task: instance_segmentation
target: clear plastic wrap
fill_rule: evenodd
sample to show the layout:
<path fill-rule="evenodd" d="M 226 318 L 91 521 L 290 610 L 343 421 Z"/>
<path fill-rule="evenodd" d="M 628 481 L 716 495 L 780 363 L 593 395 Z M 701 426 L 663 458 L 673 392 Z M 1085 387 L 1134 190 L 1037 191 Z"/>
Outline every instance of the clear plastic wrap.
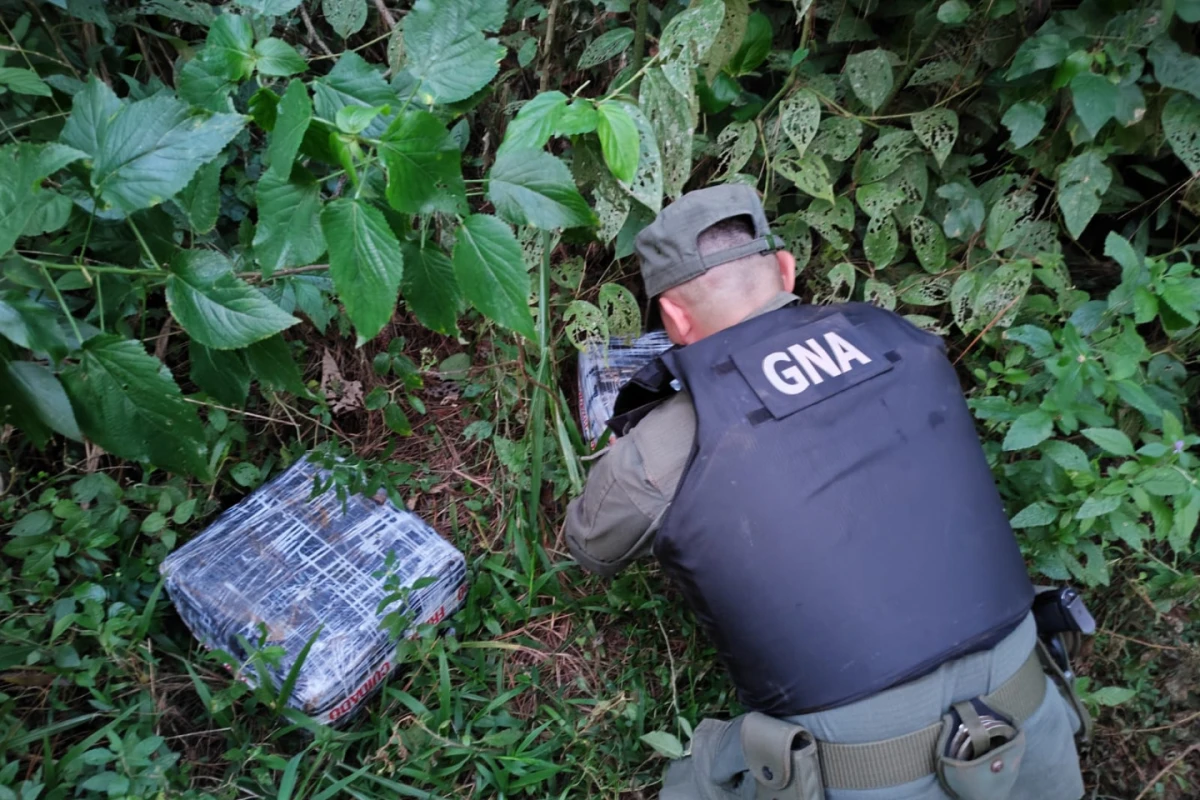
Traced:
<path fill-rule="evenodd" d="M 314 480 L 328 476 L 309 460 L 301 460 L 225 512 L 202 533 L 169 556 L 161 566 L 168 592 L 184 622 L 203 645 L 246 659 L 244 641 L 253 646 L 266 635 L 266 644 L 283 648 L 284 657 L 267 671 L 274 686 L 281 686 L 309 641 L 316 637 L 299 671 L 288 705 L 330 725 L 345 719 L 372 693 L 395 667 L 396 640 L 380 626 L 386 614 L 400 614 L 411 636 L 420 623 L 439 623 L 458 608 L 466 594 L 465 557 L 420 518 L 386 500 L 350 495 L 342 503 L 333 487 L 313 498 Z M 380 610 L 381 603 L 404 588 L 403 597 Z M 253 665 L 242 671 L 248 681 L 258 680 Z"/>
<path fill-rule="evenodd" d="M 580 430 L 593 447 L 599 441 L 612 414 L 618 391 L 622 384 L 641 368 L 670 347 L 671 343 L 664 331 L 654 331 L 631 341 L 615 338 L 611 339 L 606 348 L 602 342 L 590 343 L 578 356 L 578 371 Z"/>

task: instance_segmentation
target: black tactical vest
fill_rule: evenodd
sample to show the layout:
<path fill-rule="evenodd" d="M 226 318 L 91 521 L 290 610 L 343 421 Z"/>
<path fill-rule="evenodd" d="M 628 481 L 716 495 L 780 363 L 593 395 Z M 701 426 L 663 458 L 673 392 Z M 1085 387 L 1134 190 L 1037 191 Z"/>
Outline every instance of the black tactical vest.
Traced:
<path fill-rule="evenodd" d="M 923 675 L 952 659 L 991 647 L 1016 626 L 1030 609 L 1033 590 L 956 377 L 938 338 L 917 329 L 895 314 L 865 304 L 826 307 L 790 306 L 744 322 L 691 345 L 667 352 L 622 389 L 612 425 L 623 434 L 664 394 L 673 375 L 691 395 L 697 414 L 696 443 L 653 550 L 712 636 L 746 708 L 780 717 L 837 707 Z"/>

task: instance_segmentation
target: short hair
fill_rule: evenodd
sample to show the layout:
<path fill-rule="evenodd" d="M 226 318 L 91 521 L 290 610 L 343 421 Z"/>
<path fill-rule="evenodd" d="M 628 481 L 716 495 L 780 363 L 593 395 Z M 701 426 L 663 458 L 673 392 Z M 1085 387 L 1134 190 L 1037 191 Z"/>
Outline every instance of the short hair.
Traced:
<path fill-rule="evenodd" d="M 701 255 L 706 255 L 740 246 L 755 240 L 755 231 L 752 218 L 747 215 L 740 215 L 723 220 L 703 230 L 699 235 L 697 241 L 697 249 Z"/>
<path fill-rule="evenodd" d="M 754 253 L 711 268 L 706 272 L 664 293 L 670 293 L 676 301 L 681 302 L 695 313 L 705 315 L 714 309 L 713 303 L 736 303 L 739 298 L 760 296 L 767 284 L 774 288 L 777 274 L 776 259 L 770 254 Z M 740 215 L 723 220 L 703 230 L 697 237 L 697 249 L 700 255 L 708 255 L 746 244 L 756 239 L 753 221 L 749 215 Z"/>

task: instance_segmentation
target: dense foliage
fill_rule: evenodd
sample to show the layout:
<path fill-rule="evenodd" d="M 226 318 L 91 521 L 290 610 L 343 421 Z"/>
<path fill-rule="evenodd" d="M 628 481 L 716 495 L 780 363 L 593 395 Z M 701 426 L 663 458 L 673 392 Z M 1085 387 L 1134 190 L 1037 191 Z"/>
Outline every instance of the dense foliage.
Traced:
<path fill-rule="evenodd" d="M 0 798 L 305 796 L 604 796 L 653 791 L 663 754 L 678 754 L 699 718 L 737 711 L 708 649 L 654 569 L 636 569 L 609 584 L 583 580 L 556 540 L 564 501 L 583 484 L 585 456 L 569 401 L 572 344 L 639 329 L 632 237 L 684 189 L 727 180 L 755 185 L 798 261 L 804 299 L 872 301 L 946 337 L 1031 567 L 1041 578 L 1092 586 L 1102 628 L 1083 692 L 1107 725 L 1089 782 L 1105 795 L 1191 796 L 1200 652 L 1196 403 L 1200 273 L 1193 264 L 1200 218 L 1200 67 L 1197 0 L 1114 0 L 1059 7 L 1045 2 L 676 0 L 238 0 L 222 7 L 192 0 L 0 0 L 0 526 L 5 534 L 0 582 Z M 278 690 L 228 679 L 218 659 L 197 651 L 161 593 L 157 564 L 218 511 L 313 446 L 343 455 L 338 484 L 414 505 L 469 554 L 472 588 L 453 635 L 405 645 L 408 666 L 345 731 L 327 731 L 282 708 Z"/>

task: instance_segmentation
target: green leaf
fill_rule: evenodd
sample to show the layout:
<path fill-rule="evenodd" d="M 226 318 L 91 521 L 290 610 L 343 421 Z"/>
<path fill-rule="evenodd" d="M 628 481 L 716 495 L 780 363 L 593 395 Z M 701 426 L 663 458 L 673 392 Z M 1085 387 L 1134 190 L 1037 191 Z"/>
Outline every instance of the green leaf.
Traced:
<path fill-rule="evenodd" d="M 864 253 L 868 259 L 877 268 L 885 267 L 894 260 L 898 247 L 898 232 L 895 220 L 891 215 L 887 215 L 870 219 L 863 240 Z"/>
<path fill-rule="evenodd" d="M 312 104 L 306 87 L 301 80 L 291 80 L 278 104 L 275 127 L 270 135 L 267 152 L 268 173 L 285 181 L 289 176 L 295 159 L 312 118 Z"/>
<path fill-rule="evenodd" d="M 661 755 L 669 759 L 680 759 L 685 753 L 684 748 L 675 735 L 660 730 L 641 735 L 640 740 L 652 748 Z"/>
<path fill-rule="evenodd" d="M 942 166 L 950 153 L 958 137 L 959 125 L 958 115 L 952 110 L 945 108 L 934 108 L 912 115 L 912 126 L 919 139 L 933 154 L 939 166 Z"/>
<path fill-rule="evenodd" d="M 664 74 L 680 94 L 686 94 L 695 82 L 695 71 L 703 62 L 710 49 L 718 39 L 726 13 L 726 3 L 722 0 L 699 0 L 670 19 L 659 39 L 658 57 L 662 63 Z"/>
<path fill-rule="evenodd" d="M 395 120 L 380 139 L 379 152 L 387 170 L 387 196 L 390 205 L 399 211 L 416 214 L 427 214 L 436 211 L 455 213 L 465 208 L 465 190 L 461 169 L 461 152 L 453 137 L 438 118 L 425 111 L 409 111 Z"/>
<path fill-rule="evenodd" d="M 917 216 L 913 220 L 909 229 L 914 251 L 923 269 L 931 273 L 938 273 L 945 267 L 947 255 L 947 245 L 945 237 L 940 227 L 934 222 L 922 216 Z"/>
<path fill-rule="evenodd" d="M 35 301 L 14 294 L 0 300 L 0 334 L 18 346 L 39 353 L 45 353 L 56 361 L 64 357 L 68 350 L 67 342 L 55 312 Z"/>
<path fill-rule="evenodd" d="M 352 135 L 357 135 L 363 132 L 376 118 L 389 109 L 389 106 L 373 107 L 349 105 L 338 109 L 334 122 L 337 129 L 342 132 Z"/>
<path fill-rule="evenodd" d="M 1090 699 L 1099 705 L 1104 706 L 1115 706 L 1123 704 L 1136 697 L 1136 691 L 1132 689 L 1119 687 L 1103 687 L 1090 694 Z"/>
<path fill-rule="evenodd" d="M 966 178 L 956 182 L 947 184 L 938 188 L 937 195 L 947 201 L 947 209 L 943 224 L 945 234 L 950 237 L 964 240 L 981 230 L 985 217 L 985 208 L 979 191 Z"/>
<path fill-rule="evenodd" d="M 614 103 L 602 103 L 596 108 L 599 114 L 597 131 L 605 161 L 614 176 L 627 183 L 632 182 L 636 174 L 638 162 L 639 144 L 637 127 L 630 116 L 621 105 Z"/>
<path fill-rule="evenodd" d="M 229 95 L 238 84 L 226 76 L 224 69 L 219 63 L 200 57 L 195 57 L 183 65 L 179 73 L 177 88 L 179 97 L 191 105 L 217 113 L 226 113 L 235 110 Z"/>
<path fill-rule="evenodd" d="M 1027 449 L 1033 447 L 1047 439 L 1053 432 L 1053 417 L 1047 412 L 1041 409 L 1035 409 L 1020 416 L 1015 420 L 1007 433 L 1002 446 L 1004 451 L 1009 451 Z"/>
<path fill-rule="evenodd" d="M 504 154 L 507 150 L 540 149 L 549 141 L 566 109 L 567 97 L 559 91 L 541 92 L 522 106 L 515 117 L 508 125 L 504 137 L 496 156 Z M 580 108 L 591 105 L 586 101 L 577 101 Z"/>
<path fill-rule="evenodd" d="M 227 13 L 216 16 L 209 30 L 205 45 L 200 56 L 205 61 L 218 67 L 221 75 L 229 80 L 238 81 L 248 77 L 252 73 L 255 57 L 253 47 L 253 30 L 247 17 Z"/>
<path fill-rule="evenodd" d="M 42 180 L 66 165 L 87 155 L 83 152 L 58 143 L 38 145 L 22 144 L 0 147 L 0 254 L 7 253 L 22 235 L 37 235 L 30 228 L 53 228 L 55 220 L 49 218 L 50 213 L 56 210 L 61 213 L 55 193 L 41 188 Z"/>
<path fill-rule="evenodd" d="M 1200 21 L 1200 0 L 1176 0 L 1175 7 L 1175 13 L 1181 20 L 1187 23 L 1192 24 Z"/>
<path fill-rule="evenodd" d="M 854 93 L 870 111 L 876 111 L 888 96 L 893 86 L 894 80 L 893 68 L 887 50 L 875 49 L 857 53 L 847 57 L 845 64 L 845 72 Z"/>
<path fill-rule="evenodd" d="M 1159 299 L 1189 324 L 1194 325 L 1200 323 L 1200 280 L 1190 279 L 1181 281 L 1169 280 L 1165 282 L 1159 293 Z"/>
<path fill-rule="evenodd" d="M 1101 206 L 1101 197 L 1108 189 L 1112 180 L 1112 173 L 1104 161 L 1103 155 L 1098 150 L 1089 150 L 1059 166 L 1057 187 L 1058 203 L 1068 230 L 1077 240 Z"/>
<path fill-rule="evenodd" d="M 820 126 L 821 110 L 820 103 L 815 93 L 807 89 L 802 89 L 786 97 L 780 104 L 779 117 L 782 130 L 795 147 L 799 156 L 803 157 L 816 136 Z"/>
<path fill-rule="evenodd" d="M 1156 467 L 1144 471 L 1137 476 L 1135 484 L 1151 494 L 1158 496 L 1172 496 L 1187 493 L 1190 488 L 1189 479 L 1176 468 L 1169 467 Z"/>
<path fill-rule="evenodd" d="M 468 16 L 471 21 L 480 31 L 499 32 L 503 26 L 508 13 L 508 0 L 468 0 Z"/>
<path fill-rule="evenodd" d="M 242 348 L 276 334 L 301 321 L 283 311 L 260 292 L 236 277 L 228 260 L 218 252 L 205 250 L 180 250 L 170 263 L 166 288 L 166 299 L 171 313 L 192 338 L 207 347 L 219 350 Z"/>
<path fill-rule="evenodd" d="M 546 229 L 565 228 L 592 225 L 595 221 L 595 217 L 577 189 L 566 165 L 545 151 L 524 150 L 510 150 L 497 159 L 488 175 L 487 197 L 494 204 L 497 214 L 513 224 L 522 225 L 528 224 Z"/>
<path fill-rule="evenodd" d="M 1058 517 L 1058 509 L 1048 503 L 1036 502 L 1021 510 L 1011 521 L 1011 526 L 1016 529 L 1042 526 L 1052 524 Z"/>
<path fill-rule="evenodd" d="M 493 216 L 470 215 L 457 231 L 453 255 L 453 265 L 458 284 L 467 300 L 481 312 L 501 325 L 522 335 L 532 341 L 537 339 L 528 303 L 531 286 L 519 245 L 508 226 Z"/>
<path fill-rule="evenodd" d="M 1010 141 L 1015 150 L 1024 147 L 1034 140 L 1041 131 L 1044 125 L 1046 113 L 1046 108 L 1040 104 L 1027 101 L 1023 101 L 1014 104 L 1007 110 L 1000 121 L 1011 132 Z"/>
<path fill-rule="evenodd" d="M 862 136 L 862 122 L 855 118 L 835 116 L 827 116 L 821 121 L 817 136 L 811 145 L 815 153 L 827 156 L 835 161 L 842 162 L 853 156 L 857 152 Z"/>
<path fill-rule="evenodd" d="M 703 73 L 705 81 L 711 85 L 739 49 L 746 36 L 750 12 L 748 0 L 727 0 L 724 4 L 724 15 L 716 35 L 713 39 L 703 60 Z"/>
<path fill-rule="evenodd" d="M 71 114 L 64 126 L 59 138 L 61 142 L 94 158 L 100 148 L 100 141 L 112 118 L 122 109 L 122 103 L 108 86 L 93 75 L 88 78 L 87 86 L 74 96 Z"/>
<path fill-rule="evenodd" d="M 384 409 L 383 415 L 384 421 L 388 428 L 399 435 L 404 436 L 408 436 L 412 434 L 412 427 L 406 415 L 399 405 L 394 402 L 387 405 Z"/>
<path fill-rule="evenodd" d="M 1006 74 L 1007 79 L 1011 81 L 1040 70 L 1056 66 L 1065 60 L 1071 51 L 1071 46 L 1067 39 L 1056 34 L 1045 34 L 1026 39 L 1021 44 Z"/>
<path fill-rule="evenodd" d="M 580 56 L 577 66 L 578 69 L 589 69 L 614 58 L 622 54 L 628 48 L 634 37 L 634 30 L 622 27 L 605 32 L 591 41 Z"/>
<path fill-rule="evenodd" d="M 1044 443 L 1041 448 L 1044 455 L 1063 469 L 1069 472 L 1090 472 L 1091 466 L 1087 457 L 1083 450 L 1076 445 L 1060 440 L 1051 440 Z"/>
<path fill-rule="evenodd" d="M 235 0 L 235 5 L 245 8 L 255 13 L 267 16 L 282 16 L 294 10 L 301 4 L 302 0 Z"/>
<path fill-rule="evenodd" d="M 1119 430 L 1111 428 L 1087 428 L 1080 431 L 1084 436 L 1110 454 L 1118 456 L 1131 457 L 1135 455 L 1133 444 L 1127 435 Z"/>
<path fill-rule="evenodd" d="M 1173 524 L 1169 536 L 1169 542 L 1174 552 L 1181 556 L 1189 553 L 1192 540 L 1195 536 L 1200 518 L 1200 490 L 1193 487 L 1186 502 L 1176 501 Z"/>
<path fill-rule="evenodd" d="M 351 105 L 364 106 L 374 108 L 391 104 L 399 105 L 399 98 L 380 73 L 354 52 L 348 51 L 341 54 L 336 65 L 327 75 L 312 81 L 314 104 L 316 115 L 326 120 L 334 120 L 339 109 Z M 390 122 L 390 118 L 379 116 L 363 132 L 369 137 L 377 138 L 384 132 Z"/>
<path fill-rule="evenodd" d="M 418 0 L 405 18 L 404 38 L 407 57 L 407 69 L 420 83 L 418 98 L 425 104 L 450 103 L 465 99 L 488 84 L 495 77 L 506 49 L 493 39 L 486 38 L 472 20 L 473 0 Z"/>
<path fill-rule="evenodd" d="M 70 439 L 81 441 L 82 437 L 67 395 L 57 377 L 44 365 L 28 361 L 12 361 L 7 364 L 7 379 L 11 390 L 21 394 L 37 419 L 48 428 Z"/>
<path fill-rule="evenodd" d="M 1121 496 L 1111 495 L 1092 495 L 1087 498 L 1077 511 L 1074 518 L 1080 520 L 1098 517 L 1110 513 L 1120 507 L 1122 500 Z"/>
<path fill-rule="evenodd" d="M 1096 136 L 1105 123 L 1116 115 L 1119 93 L 1118 87 L 1103 76 L 1089 72 L 1075 75 L 1070 84 L 1075 111 L 1092 137 Z"/>
<path fill-rule="evenodd" d="M 1200 57 L 1183 51 L 1175 41 L 1168 37 L 1159 37 L 1149 49 L 1147 55 L 1154 68 L 1156 78 L 1163 87 L 1177 89 L 1186 92 L 1196 98 L 1200 98 Z"/>
<path fill-rule="evenodd" d="M 188 106 L 168 96 L 157 95 L 121 108 L 101 130 L 93 163 L 91 181 L 102 201 L 126 214 L 158 204 L 172 197 L 188 184 L 200 166 L 214 159 L 243 126 L 244 118 L 238 115 L 220 114 L 193 116 Z"/>
<path fill-rule="evenodd" d="M 246 402 L 251 381 L 251 376 L 242 353 L 238 352 L 208 349 L 194 339 L 189 342 L 189 377 L 204 392 L 222 404 L 240 409 Z"/>
<path fill-rule="evenodd" d="M 395 236 L 381 212 L 364 202 L 344 198 L 328 203 L 321 215 L 321 225 L 329 247 L 330 273 L 339 296 L 356 330 L 360 344 L 375 337 L 391 319 L 395 310 L 403 268 L 403 257 Z"/>
<path fill-rule="evenodd" d="M 739 48 L 726 65 L 726 71 L 736 78 L 750 73 L 765 61 L 770 52 L 774 32 L 768 17 L 759 11 L 755 11 L 748 18 L 745 33 Z"/>
<path fill-rule="evenodd" d="M 341 37 L 345 39 L 361 30 L 367 20 L 367 0 L 322 0 L 322 10 L 327 23 Z"/>
<path fill-rule="evenodd" d="M 598 123 L 598 113 L 591 101 L 584 99 L 576 99 L 564 108 L 560 114 L 556 114 L 554 118 L 553 135 L 568 136 L 589 133 L 596 130 Z M 543 145 L 539 145 L 534 149 L 539 149 Z"/>
<path fill-rule="evenodd" d="M 428 242 L 422 248 L 411 242 L 401 242 L 401 249 L 405 264 L 401 284 L 403 300 L 423 325 L 432 330 L 447 335 L 455 334 L 461 294 L 450 258 L 438 247 Z"/>
<path fill-rule="evenodd" d="M 1186 166 L 1192 175 L 1200 174 L 1200 101 L 1181 94 L 1174 94 L 1165 105 L 1162 112 L 1162 129 L 1167 141 L 1176 155 Z"/>
<path fill-rule="evenodd" d="M 242 351 L 249 371 L 256 381 L 268 388 L 276 390 L 285 390 L 302 397 L 311 397 L 288 346 L 281 334 L 256 343 Z"/>
<path fill-rule="evenodd" d="M 307 69 L 307 62 L 292 46 L 277 38 L 269 37 L 259 41 L 254 48 L 256 59 L 255 66 L 259 74 L 270 76 L 284 77 L 303 72 Z"/>
<path fill-rule="evenodd" d="M 795 153 L 788 152 L 771 162 L 771 166 L 778 172 L 796 185 L 798 189 L 814 197 L 833 203 L 835 198 L 830 173 L 822 157 L 814 154 L 799 158 Z"/>
<path fill-rule="evenodd" d="M 937 19 L 944 24 L 952 26 L 961 24 L 969 18 L 971 11 L 970 6 L 963 0 L 947 0 L 938 7 L 937 15 Z"/>
<path fill-rule="evenodd" d="M 880 136 L 869 151 L 865 152 L 856 164 L 854 174 L 857 181 L 861 183 L 872 183 L 888 177 L 899 169 L 902 163 L 912 154 L 917 151 L 918 140 L 914 133 L 906 130 L 895 130 Z"/>
<path fill-rule="evenodd" d="M 693 136 L 694 124 L 692 115 L 696 102 L 694 93 L 686 96 L 679 93 L 660 69 L 651 69 L 643 76 L 639 91 L 639 105 L 644 115 L 650 122 L 661 158 L 663 191 L 672 198 L 679 198 L 691 173 L 693 157 Z M 639 137 L 639 149 L 643 146 Z"/>
<path fill-rule="evenodd" d="M 177 202 L 184 212 L 193 231 L 198 234 L 203 234 L 213 230 L 219 217 L 220 205 L 220 177 L 223 166 L 223 159 L 218 158 L 200 168 L 190 182 L 178 195 Z"/>
<path fill-rule="evenodd" d="M 319 185 L 304 169 L 297 168 L 296 180 L 291 181 L 270 172 L 260 180 L 256 189 L 258 220 L 253 241 L 254 255 L 265 277 L 269 277 L 277 270 L 293 266 L 304 266 L 312 263 L 326 251 L 326 245 L 319 219 L 321 208 Z"/>
<path fill-rule="evenodd" d="M 49 97 L 53 95 L 51 89 L 33 70 L 8 67 L 0 67 L 0 87 L 5 87 L 10 91 L 18 94 Z"/>
<path fill-rule="evenodd" d="M 160 361 L 147 353 L 142 343 L 103 333 L 83 343 L 78 363 L 67 367 L 61 376 L 80 428 L 87 437 L 115 456 L 137 461 L 148 461 L 165 469 L 206 478 L 208 470 L 204 457 L 204 432 L 193 405 L 185 401 L 171 374 Z"/>

